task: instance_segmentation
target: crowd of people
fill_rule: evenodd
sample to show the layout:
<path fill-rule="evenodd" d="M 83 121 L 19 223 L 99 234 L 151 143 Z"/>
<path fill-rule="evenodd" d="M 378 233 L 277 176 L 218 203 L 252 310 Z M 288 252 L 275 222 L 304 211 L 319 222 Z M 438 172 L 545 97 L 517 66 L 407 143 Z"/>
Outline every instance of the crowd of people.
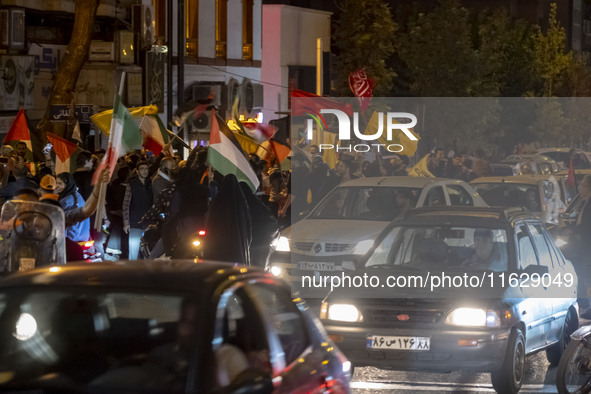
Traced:
<path fill-rule="evenodd" d="M 278 162 L 268 162 L 251 153 L 250 163 L 260 180 L 260 188 L 255 192 L 232 176 L 223 176 L 207 164 L 207 148 L 199 146 L 191 151 L 185 161 L 179 156 L 152 155 L 149 151 L 137 150 L 130 152 L 118 160 L 106 192 L 106 216 L 99 230 L 95 230 L 95 216 L 74 223 L 69 220 L 66 235 L 69 243 L 78 244 L 93 239 L 96 253 L 106 260 L 170 257 L 187 257 L 192 239 L 198 230 L 207 229 L 207 235 L 203 250 L 203 258 L 235 261 L 247 264 L 263 265 L 271 243 L 279 230 L 288 226 L 307 212 L 339 184 L 355 178 L 382 176 L 408 176 L 411 168 L 409 157 L 397 154 L 378 156 L 371 161 L 343 153 L 332 170 L 324 160 L 316 144 L 297 148 L 291 158 L 291 171 L 282 171 Z M 26 145 L 19 143 L 16 150 L 9 146 L 1 147 L 0 202 L 15 198 L 48 201 L 57 204 L 66 212 L 81 209 L 90 202 L 95 205 L 97 193 L 91 183 L 94 172 L 105 153 L 103 149 L 93 153 L 83 150 L 76 153 L 76 171 L 55 174 L 50 154 L 45 163 L 30 163 L 25 160 Z M 478 149 L 474 155 L 462 154 L 436 147 L 424 158 L 425 168 L 432 176 L 452 178 L 469 181 L 478 177 L 492 175 L 492 169 L 484 152 Z M 80 259 L 80 253 L 71 252 L 68 259 Z"/>
<path fill-rule="evenodd" d="M 268 248 L 278 229 L 278 220 L 285 221 L 287 216 L 287 186 L 289 173 L 285 173 L 252 155 L 250 162 L 263 184 L 256 194 L 245 184 L 239 183 L 235 176 L 222 176 L 207 164 L 207 148 L 197 146 L 184 161 L 180 156 L 153 155 L 150 151 L 136 150 L 119 159 L 107 187 L 105 202 L 106 217 L 98 230 L 94 230 L 96 217 L 89 217 L 95 210 L 100 189 L 92 184 L 93 175 L 105 152 L 100 150 L 93 153 L 83 150 L 76 154 L 76 171 L 56 173 L 50 154 L 45 163 L 30 163 L 9 146 L 3 146 L 1 154 L 5 160 L 0 168 L 3 181 L 0 188 L 0 203 L 13 199 L 53 203 L 60 206 L 66 215 L 68 260 L 80 260 L 83 252 L 76 246 L 94 239 L 95 252 L 105 260 L 169 257 L 188 257 L 190 252 L 185 246 L 191 244 L 191 238 L 199 229 L 207 228 L 207 240 L 204 246 L 205 258 L 263 265 Z M 82 220 L 67 220 L 69 213 L 82 211 L 89 214 Z"/>

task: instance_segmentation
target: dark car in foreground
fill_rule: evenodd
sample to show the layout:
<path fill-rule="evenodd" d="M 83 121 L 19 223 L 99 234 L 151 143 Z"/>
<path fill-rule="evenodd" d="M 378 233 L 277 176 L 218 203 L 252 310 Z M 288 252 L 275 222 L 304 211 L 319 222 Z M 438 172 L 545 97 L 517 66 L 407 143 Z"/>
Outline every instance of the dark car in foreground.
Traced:
<path fill-rule="evenodd" d="M 101 392 L 264 393 L 349 393 L 350 363 L 328 338 L 319 322 L 310 314 L 302 299 L 292 299 L 289 287 L 271 275 L 255 269 L 221 263 L 161 262 L 125 263 L 51 267 L 5 277 L 0 286 L 0 391 L 21 392 Z"/>
<path fill-rule="evenodd" d="M 373 366 L 386 369 L 444 372 L 463 370 L 490 372 L 494 388 L 500 392 L 518 392 L 523 381 L 527 355 L 544 349 L 552 365 L 558 362 L 571 334 L 578 326 L 578 306 L 576 300 L 577 279 L 572 264 L 566 260 L 539 219 L 522 209 L 437 207 L 412 210 L 406 218 L 393 222 L 378 238 L 363 266 L 349 275 L 365 279 L 366 285 L 334 287 L 321 307 L 320 317 L 330 336 L 355 366 Z M 447 284 L 440 282 L 443 277 L 453 278 Z"/>

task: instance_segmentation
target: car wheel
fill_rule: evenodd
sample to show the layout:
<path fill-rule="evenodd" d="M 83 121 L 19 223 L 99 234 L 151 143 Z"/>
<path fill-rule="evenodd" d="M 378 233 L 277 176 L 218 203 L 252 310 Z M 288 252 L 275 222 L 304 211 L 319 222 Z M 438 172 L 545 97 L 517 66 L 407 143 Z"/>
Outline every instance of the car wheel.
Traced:
<path fill-rule="evenodd" d="M 516 393 L 520 390 L 523 380 L 525 372 L 525 339 L 522 331 L 518 329 L 513 329 L 510 335 L 502 367 L 498 370 L 491 372 L 491 379 L 494 389 L 499 393 L 504 393 L 511 394 Z"/>
<path fill-rule="evenodd" d="M 570 337 L 573 332 L 577 329 L 578 325 L 575 316 L 570 309 L 567 313 L 560 337 L 559 341 L 546 349 L 546 353 L 547 359 L 550 362 L 551 366 L 557 366 L 563 353 L 570 341 Z"/>

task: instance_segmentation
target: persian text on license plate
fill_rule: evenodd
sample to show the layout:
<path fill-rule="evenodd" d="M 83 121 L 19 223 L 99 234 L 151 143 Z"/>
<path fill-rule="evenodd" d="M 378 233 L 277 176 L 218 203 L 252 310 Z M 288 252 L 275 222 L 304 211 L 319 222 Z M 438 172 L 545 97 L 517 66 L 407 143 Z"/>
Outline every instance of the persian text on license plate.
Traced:
<path fill-rule="evenodd" d="M 299 262 L 297 267 L 301 270 L 325 271 L 334 271 L 335 269 L 335 264 L 333 263 L 321 262 Z"/>
<path fill-rule="evenodd" d="M 430 350 L 430 337 L 418 337 L 396 336 L 389 336 L 367 335 L 367 347 L 373 349 L 411 350 Z"/>

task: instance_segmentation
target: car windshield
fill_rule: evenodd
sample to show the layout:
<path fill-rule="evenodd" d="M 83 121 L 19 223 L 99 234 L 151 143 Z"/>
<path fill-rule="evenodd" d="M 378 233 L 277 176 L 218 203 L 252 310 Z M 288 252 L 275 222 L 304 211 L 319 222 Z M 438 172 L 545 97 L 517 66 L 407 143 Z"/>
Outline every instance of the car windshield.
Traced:
<path fill-rule="evenodd" d="M 540 195 L 537 184 L 528 184 L 506 183 L 499 182 L 495 183 L 476 183 L 472 185 L 489 206 L 499 206 L 503 207 L 516 206 L 523 206 L 533 212 L 538 212 L 542 211 Z"/>
<path fill-rule="evenodd" d="M 365 186 L 367 187 L 339 187 L 333 190 L 311 213 L 310 218 L 319 219 L 344 219 L 365 220 L 390 221 L 394 219 L 401 211 L 396 204 L 398 194 L 404 194 L 410 197 L 412 207 L 415 207 L 420 190 L 419 188 L 397 187 Z"/>
<path fill-rule="evenodd" d="M 429 271 L 442 271 L 455 268 L 462 269 L 489 270 L 500 272 L 508 269 L 507 235 L 505 229 L 495 229 L 453 226 L 423 227 L 414 227 L 400 226 L 392 229 L 383 239 L 366 262 L 365 266 L 369 268 L 378 266 L 408 268 Z"/>
<path fill-rule="evenodd" d="M 29 288 L 25 290 L 5 289 L 0 294 L 0 369 L 5 373 L 0 387 L 13 388 L 28 387 L 32 384 L 39 388 L 45 384 L 74 389 L 87 388 L 102 388 L 115 391 L 132 388 L 138 391 L 146 389 L 167 392 L 183 392 L 185 387 L 187 361 L 195 350 L 197 327 L 196 321 L 197 301 L 178 295 L 151 293 L 133 293 L 122 291 L 33 291 Z"/>
<path fill-rule="evenodd" d="M 569 159 L 569 154 L 568 152 L 556 151 L 547 151 L 549 152 L 545 152 L 539 153 L 552 159 L 557 162 L 568 163 Z"/>

